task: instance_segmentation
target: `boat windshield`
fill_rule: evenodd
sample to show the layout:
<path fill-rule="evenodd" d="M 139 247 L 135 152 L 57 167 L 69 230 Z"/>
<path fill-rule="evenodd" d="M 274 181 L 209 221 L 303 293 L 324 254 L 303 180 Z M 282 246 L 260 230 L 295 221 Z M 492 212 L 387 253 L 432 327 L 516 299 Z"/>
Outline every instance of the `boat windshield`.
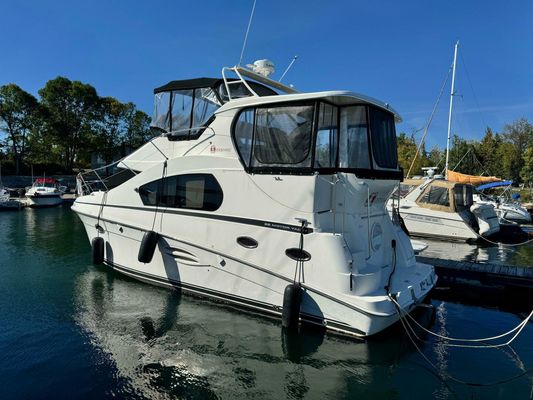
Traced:
<path fill-rule="evenodd" d="M 197 88 L 192 89 L 165 91 L 155 94 L 155 106 L 151 126 L 168 133 L 173 131 L 178 136 L 187 137 L 194 136 L 200 129 L 206 125 L 216 110 L 220 107 L 221 103 L 213 89 L 209 88 Z"/>
<path fill-rule="evenodd" d="M 38 187 L 54 188 L 58 186 L 58 182 L 56 180 L 49 178 L 39 178 L 34 182 L 33 186 Z"/>
<path fill-rule="evenodd" d="M 394 117 L 392 113 L 366 104 L 339 107 L 323 102 L 307 102 L 301 103 L 270 104 L 266 106 L 252 107 L 241 110 L 234 125 L 233 137 L 244 166 L 251 172 L 313 172 L 332 173 L 336 171 L 354 172 L 359 175 L 371 177 L 393 175 L 397 178 L 401 173 L 398 166 Z"/>

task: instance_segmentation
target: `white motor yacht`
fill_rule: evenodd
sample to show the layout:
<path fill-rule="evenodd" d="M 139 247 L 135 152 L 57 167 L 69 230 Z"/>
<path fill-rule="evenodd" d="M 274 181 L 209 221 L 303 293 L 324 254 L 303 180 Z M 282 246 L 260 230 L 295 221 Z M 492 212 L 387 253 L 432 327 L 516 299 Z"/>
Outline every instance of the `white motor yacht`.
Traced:
<path fill-rule="evenodd" d="M 487 237 L 499 232 L 499 224 L 497 215 L 492 204 L 473 203 L 473 185 L 456 183 L 438 179 L 430 178 L 428 179 L 406 179 L 400 186 L 399 211 L 410 234 L 417 236 L 430 238 L 435 237 L 461 241 L 475 241 L 483 237 Z M 393 206 L 394 200 L 390 200 L 389 207 Z"/>
<path fill-rule="evenodd" d="M 62 191 L 62 187 L 56 179 L 52 178 L 46 178 L 37 178 L 30 189 L 26 193 L 26 197 L 31 207 L 50 207 L 60 205 L 63 201 L 61 197 Z"/>
<path fill-rule="evenodd" d="M 81 218 L 91 242 L 94 263 L 102 262 L 127 275 L 152 284 L 178 288 L 185 292 L 282 318 L 284 322 L 293 320 L 319 325 L 344 334 L 366 336 L 378 333 L 398 320 L 399 314 L 389 296 L 395 297 L 403 312 L 408 312 L 424 299 L 436 282 L 434 267 L 417 262 L 409 238 L 387 212 L 386 201 L 403 176 L 397 158 L 395 120 L 400 118 L 388 104 L 348 91 L 301 93 L 242 67 L 223 68 L 222 79 L 203 78 L 171 82 L 155 90 L 155 108 L 152 125 L 163 133 L 112 167 L 78 176 L 78 196 L 72 208 Z M 229 73 L 237 74 L 237 79 L 226 78 Z"/>

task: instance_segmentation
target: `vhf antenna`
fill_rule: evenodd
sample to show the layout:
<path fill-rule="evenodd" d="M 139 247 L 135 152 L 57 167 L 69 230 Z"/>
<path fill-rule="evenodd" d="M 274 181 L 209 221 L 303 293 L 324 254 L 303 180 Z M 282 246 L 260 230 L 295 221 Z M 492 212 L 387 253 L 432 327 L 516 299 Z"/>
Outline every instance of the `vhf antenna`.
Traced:
<path fill-rule="evenodd" d="M 284 72 L 280 78 L 278 82 L 282 82 L 281 81 L 287 73 L 297 59 L 298 57 L 296 54 Z"/>
<path fill-rule="evenodd" d="M 241 52 L 240 59 L 238 65 L 240 66 L 242 62 L 243 57 L 245 48 L 246 47 L 247 39 L 251 25 L 255 9 L 256 4 L 256 0 L 254 0 L 253 6 L 252 9 L 250 16 L 248 25 L 245 36 L 243 46 Z"/>

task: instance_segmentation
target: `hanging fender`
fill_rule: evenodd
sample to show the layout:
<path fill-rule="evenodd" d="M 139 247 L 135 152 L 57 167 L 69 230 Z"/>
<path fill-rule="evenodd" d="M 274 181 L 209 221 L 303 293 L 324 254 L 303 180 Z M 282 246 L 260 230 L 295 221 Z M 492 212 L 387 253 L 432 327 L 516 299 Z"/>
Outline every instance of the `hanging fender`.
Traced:
<path fill-rule="evenodd" d="M 302 290 L 300 284 L 290 284 L 285 288 L 283 300 L 282 319 L 282 327 L 292 330 L 297 329 L 299 320 Z"/>
<path fill-rule="evenodd" d="M 144 233 L 139 250 L 138 257 L 138 261 L 144 263 L 150 263 L 153 257 L 159 238 L 159 234 L 153 231 L 148 231 Z"/>
<path fill-rule="evenodd" d="M 96 237 L 94 238 L 93 238 L 91 243 L 92 253 L 92 261 L 94 265 L 100 265 L 103 263 L 104 259 L 104 239 L 101 237 Z"/>

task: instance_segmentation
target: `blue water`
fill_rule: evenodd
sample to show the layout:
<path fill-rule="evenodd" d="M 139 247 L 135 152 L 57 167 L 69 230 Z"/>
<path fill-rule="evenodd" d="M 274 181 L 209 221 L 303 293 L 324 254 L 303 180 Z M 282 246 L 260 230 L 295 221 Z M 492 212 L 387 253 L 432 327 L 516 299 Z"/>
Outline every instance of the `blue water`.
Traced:
<path fill-rule="evenodd" d="M 349 340 L 307 329 L 296 335 L 284 334 L 278 321 L 251 315 L 223 306 L 131 280 L 106 268 L 91 266 L 89 245 L 81 223 L 67 207 L 0 214 L 0 399 L 85 399 L 126 398 L 233 399 L 238 398 L 287 399 L 530 399 L 533 381 L 533 324 L 529 323 L 511 347 L 487 350 L 447 348 L 442 340 L 424 336 L 421 350 L 436 367 L 435 371 L 417 352 L 399 325 L 368 341 Z M 520 303 L 514 308 L 485 307 L 483 302 L 464 304 L 446 295 L 446 288 L 439 288 L 430 301 L 434 308 L 434 319 L 429 309 L 419 310 L 417 318 L 435 332 L 460 337 L 492 336 L 516 326 L 529 311 Z M 505 383 L 484 387 L 468 386 L 443 376 L 450 375 L 461 380 L 485 384 L 520 375 L 524 375 Z"/>

